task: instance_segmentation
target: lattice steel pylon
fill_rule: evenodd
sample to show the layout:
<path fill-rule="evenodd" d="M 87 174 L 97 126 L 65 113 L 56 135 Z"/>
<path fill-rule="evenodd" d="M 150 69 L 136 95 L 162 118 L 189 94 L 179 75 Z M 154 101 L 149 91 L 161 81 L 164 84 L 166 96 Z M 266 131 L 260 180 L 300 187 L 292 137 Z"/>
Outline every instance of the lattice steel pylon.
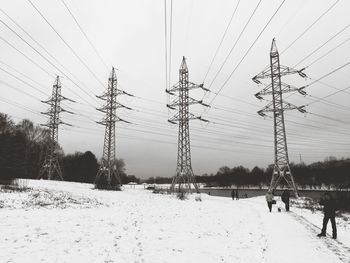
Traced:
<path fill-rule="evenodd" d="M 280 77 L 292 74 L 298 74 L 305 79 L 306 75 L 303 72 L 304 68 L 300 70 L 296 70 L 291 68 L 280 65 L 279 54 L 276 45 L 275 39 L 273 39 L 270 52 L 270 66 L 251 79 L 256 83 L 261 84 L 260 79 L 271 78 L 271 84 L 265 86 L 263 90 L 255 94 L 258 99 L 262 100 L 264 95 L 272 95 L 272 101 L 267 104 L 262 110 L 258 111 L 258 114 L 265 117 L 267 112 L 273 112 L 274 128 L 274 167 L 271 181 L 269 191 L 272 191 L 276 189 L 282 178 L 286 182 L 287 186 L 292 189 L 295 195 L 298 196 L 297 188 L 290 168 L 287 145 L 286 132 L 284 118 L 284 111 L 296 109 L 303 113 L 306 112 L 303 106 L 298 107 L 283 100 L 282 94 L 296 91 L 303 95 L 307 95 L 304 89 L 306 87 L 297 88 L 282 82 Z"/>
<path fill-rule="evenodd" d="M 189 106 L 195 104 L 200 104 L 207 107 L 209 106 L 201 100 L 197 100 L 189 96 L 189 91 L 195 89 L 201 89 L 205 91 L 210 91 L 202 86 L 204 84 L 198 85 L 189 81 L 189 74 L 185 57 L 183 57 L 179 72 L 179 82 L 173 86 L 166 89 L 166 93 L 167 93 L 176 97 L 166 106 L 169 108 L 177 111 L 173 117 L 168 120 L 170 123 L 179 125 L 178 136 L 178 145 L 177 164 L 176 173 L 172 181 L 171 187 L 171 191 L 175 191 L 175 186 L 179 183 L 179 191 L 185 184 L 191 192 L 191 183 L 198 193 L 198 187 L 195 181 L 194 174 L 192 169 L 191 158 L 189 123 L 190 120 L 197 119 L 205 122 L 209 122 L 200 116 L 196 116 L 189 112 Z"/>
<path fill-rule="evenodd" d="M 63 109 L 60 105 L 62 100 L 74 101 L 67 98 L 61 95 L 61 84 L 59 76 L 57 76 L 53 86 L 52 94 L 50 98 L 46 101 L 41 101 L 51 106 L 47 112 L 42 112 L 42 114 L 46 115 L 50 118 L 46 124 L 41 124 L 49 129 L 49 139 L 46 151 L 45 159 L 39 172 L 38 178 L 47 178 L 48 180 L 57 179 L 63 180 L 62 172 L 59 164 L 58 155 L 59 148 L 58 141 L 58 129 L 60 124 L 64 124 L 70 126 L 70 124 L 65 123 L 60 120 L 59 114 L 62 112 L 73 114 L 72 112 Z"/>
<path fill-rule="evenodd" d="M 96 123 L 98 123 L 105 126 L 105 131 L 103 153 L 100 166 L 95 179 L 95 187 L 100 188 L 112 190 L 120 190 L 122 183 L 117 167 L 116 150 L 116 137 L 115 126 L 116 122 L 120 121 L 130 123 L 118 117 L 116 113 L 117 108 L 121 108 L 132 109 L 117 102 L 117 96 L 123 94 L 133 96 L 117 88 L 117 79 L 115 69 L 113 66 L 108 82 L 108 87 L 106 91 L 103 95 L 97 97 L 106 102 L 102 108 L 96 109 L 106 114 L 102 121 Z"/>

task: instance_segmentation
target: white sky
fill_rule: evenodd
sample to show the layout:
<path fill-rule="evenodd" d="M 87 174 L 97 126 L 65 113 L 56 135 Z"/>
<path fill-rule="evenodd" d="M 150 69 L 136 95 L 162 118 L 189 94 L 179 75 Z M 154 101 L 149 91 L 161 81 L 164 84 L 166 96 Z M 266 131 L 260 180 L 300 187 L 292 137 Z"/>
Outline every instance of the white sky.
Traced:
<path fill-rule="evenodd" d="M 14 24 L 4 13 L 0 11 L 0 19 L 14 30 L 54 64 L 56 69 L 28 46 L 0 22 L 0 89 L 0 111 L 9 114 L 17 121 L 22 118 L 28 118 L 37 123 L 46 123 L 46 118 L 38 113 L 47 109 L 40 100 L 48 99 L 56 73 L 61 76 L 63 95 L 77 101 L 75 104 L 64 102 L 64 107 L 75 112 L 74 116 L 62 114 L 62 120 L 75 126 L 60 128 L 59 141 L 66 153 L 90 150 L 100 159 L 103 147 L 104 127 L 93 122 L 101 119 L 103 115 L 94 109 L 101 104 L 95 97 L 105 90 L 112 65 L 116 67 L 120 87 L 138 97 L 119 97 L 118 101 L 130 107 L 135 111 L 120 110 L 118 116 L 134 124 L 117 124 L 117 156 L 126 160 L 127 173 L 143 178 L 154 176 L 171 176 L 175 173 L 177 152 L 177 127 L 168 123 L 167 97 L 165 93 L 164 0 L 93 1 L 64 0 L 108 66 L 104 65 L 89 44 L 60 0 L 31 0 L 64 39 L 97 77 L 93 76 L 26 0 L 1 0 L 1 9 L 22 27 L 60 63 L 56 62 Z M 195 120 L 191 122 L 192 163 L 195 174 L 216 172 L 223 165 L 234 166 L 239 164 L 252 168 L 255 164 L 264 167 L 273 162 L 273 124 L 271 118 L 263 118 L 255 113 L 266 105 L 267 101 L 258 101 L 253 95 L 264 87 L 256 85 L 251 79 L 268 65 L 271 41 L 275 36 L 280 53 L 284 50 L 336 1 L 335 6 L 281 55 L 281 65 L 293 67 L 298 63 L 298 68 L 306 67 L 337 46 L 342 45 L 306 69 L 305 73 L 312 79 L 317 79 L 350 61 L 350 26 L 306 59 L 302 60 L 350 23 L 348 13 L 350 1 L 302 0 L 287 0 L 214 101 L 211 110 L 202 116 L 212 122 L 207 125 Z M 191 81 L 201 84 L 238 0 L 173 0 L 173 25 L 171 63 L 171 83 L 175 84 L 178 78 L 178 70 L 183 55 L 187 57 Z M 300 156 L 307 163 L 323 159 L 327 156 L 348 157 L 350 148 L 349 89 L 327 98 L 330 102 L 318 101 L 305 108 L 312 113 L 304 115 L 297 111 L 286 113 L 286 126 L 290 160 L 298 163 Z M 204 83 L 208 87 L 215 92 L 219 90 L 280 4 L 282 0 L 263 0 L 215 81 L 210 85 L 258 2 L 259 1 L 241 1 L 223 43 Z M 349 86 L 349 65 L 305 89 L 310 96 L 322 97 Z M 284 82 L 299 87 L 312 82 L 295 75 L 284 78 Z M 309 104 L 313 98 L 295 94 L 286 100 L 297 105 Z M 8 42 L 37 64 L 37 66 L 11 47 Z M 194 106 L 191 111 L 198 114 L 203 111 L 202 107 Z M 208 103 L 215 96 L 211 92 L 205 99 Z M 81 88 L 71 82 L 62 72 L 70 76 Z M 192 97 L 201 98 L 202 93 L 194 92 Z M 21 82 L 8 74 L 4 70 L 25 81 Z M 13 105 L 23 105 L 27 110 Z"/>

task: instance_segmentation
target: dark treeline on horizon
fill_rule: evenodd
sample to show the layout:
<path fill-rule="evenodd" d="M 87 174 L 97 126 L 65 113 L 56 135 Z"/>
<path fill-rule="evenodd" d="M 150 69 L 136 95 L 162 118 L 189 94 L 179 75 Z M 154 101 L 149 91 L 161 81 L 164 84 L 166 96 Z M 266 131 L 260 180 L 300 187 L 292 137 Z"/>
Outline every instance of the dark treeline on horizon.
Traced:
<path fill-rule="evenodd" d="M 37 179 L 43 161 L 47 143 L 50 140 L 48 131 L 38 125 L 34 125 L 31 121 L 25 119 L 16 124 L 11 119 L 8 115 L 0 113 L 0 181 L 10 181 L 16 178 Z M 65 155 L 59 148 L 59 160 L 63 175 L 65 181 L 69 181 L 90 183 L 94 182 L 99 166 L 96 156 L 90 151 L 86 151 L 85 153 L 77 152 Z M 135 182 L 139 182 L 139 179 L 132 175 L 127 175 L 125 171 L 125 162 L 121 159 L 117 159 L 117 166 L 123 183 Z"/>
<path fill-rule="evenodd" d="M 346 158 L 338 159 L 334 157 L 329 157 L 324 160 L 307 165 L 303 163 L 296 164 L 292 163 L 290 165 L 296 184 L 301 187 L 326 185 L 338 188 L 350 188 L 350 158 Z M 216 174 L 205 174 L 201 176 L 196 176 L 196 183 L 203 183 L 208 186 L 228 187 L 234 185 L 238 187 L 241 186 L 257 186 L 261 187 L 269 185 L 273 169 L 273 165 L 269 165 L 265 170 L 256 166 L 251 170 L 242 166 L 238 166 L 231 168 L 227 166 L 220 167 Z M 172 178 L 162 177 L 152 177 L 146 180 L 147 183 L 152 183 L 163 184 L 172 182 Z"/>
<path fill-rule="evenodd" d="M 45 147 L 49 139 L 47 130 L 25 119 L 16 124 L 11 119 L 8 115 L 0 113 L 0 180 L 10 180 L 16 178 L 22 178 L 37 179 L 45 152 Z M 308 165 L 301 163 L 297 164 L 291 163 L 291 167 L 295 181 L 300 187 L 311 186 L 331 185 L 337 188 L 350 188 L 350 158 L 337 159 L 334 157 L 329 157 L 322 161 L 316 162 Z M 221 167 L 216 174 L 205 174 L 201 176 L 196 176 L 196 182 L 205 184 L 208 186 L 228 187 L 232 185 L 239 186 L 253 185 L 262 187 L 269 184 L 272 174 L 273 164 L 264 169 L 256 166 L 251 170 L 242 166 L 237 166 L 232 168 L 225 166 Z M 84 153 L 78 152 L 66 155 L 60 150 L 60 162 L 63 175 L 65 181 L 69 181 L 93 183 L 99 167 L 99 163 L 95 155 L 89 150 Z M 131 182 L 139 183 L 143 181 L 147 183 L 154 184 L 171 183 L 172 178 L 168 177 L 151 177 L 145 180 L 140 179 L 134 175 L 127 175 L 124 160 L 118 158 L 117 165 L 123 184 Z"/>

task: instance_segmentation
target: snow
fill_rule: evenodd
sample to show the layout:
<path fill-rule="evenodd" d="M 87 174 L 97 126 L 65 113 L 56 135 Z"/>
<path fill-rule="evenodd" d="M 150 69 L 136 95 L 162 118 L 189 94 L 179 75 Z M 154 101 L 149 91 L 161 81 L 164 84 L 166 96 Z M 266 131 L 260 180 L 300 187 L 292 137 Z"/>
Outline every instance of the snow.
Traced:
<path fill-rule="evenodd" d="M 30 180 L 27 184 L 28 191 L 11 193 L 0 192 L 0 203 L 4 205 L 0 210 L 1 234 L 0 240 L 1 262 L 189 262 L 319 262 L 350 262 L 349 228 L 338 219 L 339 227 L 339 241 L 328 238 L 316 238 L 322 219 L 322 214 L 291 208 L 293 212 L 287 213 L 283 211 L 278 213 L 275 205 L 273 213 L 269 213 L 263 197 L 235 200 L 201 194 L 201 202 L 196 195 L 191 195 L 187 200 L 181 201 L 171 195 L 154 194 L 137 185 L 134 189 L 127 186 L 120 192 L 92 190 L 92 185 L 64 182 Z M 35 200 L 36 195 L 40 201 L 47 201 L 50 205 L 42 205 Z"/>

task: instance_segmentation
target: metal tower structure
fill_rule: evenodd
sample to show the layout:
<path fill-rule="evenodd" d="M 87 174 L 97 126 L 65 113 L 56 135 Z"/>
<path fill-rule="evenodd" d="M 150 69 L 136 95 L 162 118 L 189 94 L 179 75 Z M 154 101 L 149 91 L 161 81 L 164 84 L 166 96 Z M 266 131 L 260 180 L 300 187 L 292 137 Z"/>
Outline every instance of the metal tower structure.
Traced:
<path fill-rule="evenodd" d="M 133 96 L 117 88 L 117 79 L 115 69 L 113 66 L 108 81 L 108 87 L 105 93 L 97 97 L 105 102 L 102 108 L 96 109 L 106 114 L 102 121 L 96 123 L 106 126 L 105 127 L 105 131 L 103 153 L 101 161 L 101 164 L 96 176 L 95 183 L 96 188 L 100 188 L 112 190 L 120 190 L 122 183 L 117 167 L 116 154 L 116 137 L 115 126 L 116 122 L 120 121 L 130 123 L 120 118 L 116 114 L 116 109 L 121 108 L 132 109 L 117 102 L 117 96 L 125 94 L 126 95 Z"/>
<path fill-rule="evenodd" d="M 189 72 L 187 66 L 185 57 L 183 57 L 179 72 L 179 82 L 173 86 L 166 89 L 166 93 L 167 93 L 176 97 L 166 106 L 169 108 L 176 111 L 175 115 L 168 120 L 170 123 L 179 125 L 178 136 L 178 144 L 177 165 L 176 172 L 171 185 L 171 191 L 175 191 L 175 186 L 179 183 L 179 192 L 183 184 L 187 186 L 190 191 L 192 183 L 198 193 L 198 187 L 195 181 L 194 174 L 192 169 L 191 160 L 190 138 L 189 127 L 189 121 L 195 119 L 202 120 L 200 121 L 209 122 L 200 116 L 196 116 L 189 111 L 189 106 L 195 104 L 200 104 L 207 107 L 209 106 L 201 100 L 197 100 L 189 96 L 189 91 L 195 89 L 201 89 L 205 91 L 210 91 L 202 86 L 203 84 L 198 85 L 189 81 Z"/>
<path fill-rule="evenodd" d="M 51 106 L 47 112 L 42 112 L 42 114 L 47 115 L 49 119 L 47 123 L 41 125 L 49 128 L 49 139 L 47 147 L 44 161 L 40 170 L 38 178 L 47 178 L 48 180 L 57 179 L 63 180 L 62 172 L 59 165 L 58 156 L 59 147 L 58 142 L 58 129 L 60 124 L 64 124 L 70 126 L 70 124 L 65 123 L 60 120 L 59 114 L 62 112 L 73 114 L 72 112 L 63 109 L 60 105 L 62 100 L 74 101 L 67 98 L 61 95 L 61 84 L 59 76 L 57 76 L 54 83 L 51 97 L 46 101 L 41 101 Z"/>
<path fill-rule="evenodd" d="M 270 66 L 251 79 L 258 84 L 261 84 L 260 79 L 271 78 L 271 83 L 255 95 L 258 99 L 262 100 L 264 95 L 272 95 L 272 101 L 267 104 L 262 110 L 258 111 L 258 114 L 264 117 L 269 112 L 273 112 L 274 128 L 274 167 L 271 181 L 269 191 L 275 190 L 283 178 L 288 187 L 292 189 L 295 195 L 298 196 L 297 188 L 295 184 L 291 169 L 290 169 L 287 145 L 286 132 L 284 118 L 284 111 L 296 109 L 303 113 L 306 112 L 303 105 L 299 107 L 287 102 L 282 98 L 282 94 L 296 91 L 303 95 L 307 95 L 304 89 L 306 87 L 297 88 L 282 82 L 280 77 L 292 74 L 298 74 L 305 79 L 306 75 L 303 72 L 304 68 L 300 70 L 296 70 L 291 68 L 280 65 L 279 54 L 276 45 L 275 39 L 273 39 L 270 52 Z"/>

